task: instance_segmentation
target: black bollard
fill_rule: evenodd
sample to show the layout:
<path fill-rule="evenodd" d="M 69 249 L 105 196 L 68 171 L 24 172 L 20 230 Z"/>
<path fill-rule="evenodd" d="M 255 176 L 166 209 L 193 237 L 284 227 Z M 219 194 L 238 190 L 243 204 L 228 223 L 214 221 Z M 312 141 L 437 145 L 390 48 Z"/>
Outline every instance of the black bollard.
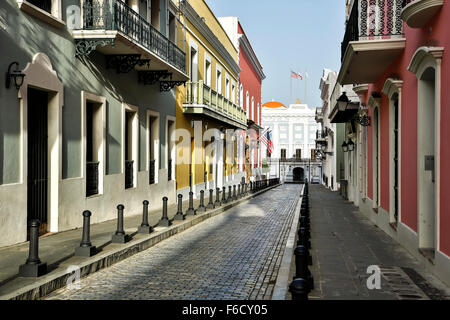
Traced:
<path fill-rule="evenodd" d="M 141 234 L 149 234 L 153 232 L 153 228 L 149 225 L 148 218 L 148 211 L 149 201 L 145 200 L 143 202 L 143 215 L 142 222 L 138 229 L 138 233 Z"/>
<path fill-rule="evenodd" d="M 163 200 L 162 217 L 159 223 L 158 222 L 158 227 L 168 227 L 172 225 L 172 222 L 169 220 L 168 215 L 168 198 L 164 196 Z"/>
<path fill-rule="evenodd" d="M 233 195 L 232 200 L 234 201 L 238 200 L 236 190 L 237 192 L 236 187 L 236 185 L 233 185 Z"/>
<path fill-rule="evenodd" d="M 227 201 L 228 202 L 232 202 L 232 186 L 227 187 L 229 188 L 228 196 Z"/>
<path fill-rule="evenodd" d="M 222 205 L 227 203 L 226 194 L 226 187 L 223 187 L 222 194 L 222 198 L 221 203 Z"/>
<path fill-rule="evenodd" d="M 186 210 L 186 215 L 188 216 L 192 216 L 196 214 L 195 211 L 193 201 L 193 197 L 194 193 L 193 192 L 189 192 L 189 206 L 187 212 Z"/>
<path fill-rule="evenodd" d="M 238 184 L 237 197 L 238 199 L 241 198 L 241 184 Z"/>
<path fill-rule="evenodd" d="M 39 277 L 47 273 L 47 263 L 43 263 L 39 258 L 38 254 L 39 246 L 38 242 L 40 221 L 36 219 L 31 221 L 29 226 L 30 230 L 29 252 L 29 256 L 25 263 L 19 267 L 19 277 Z"/>
<path fill-rule="evenodd" d="M 216 199 L 215 203 L 214 203 L 216 207 L 220 207 L 221 206 L 220 193 L 220 188 L 216 188 Z"/>
<path fill-rule="evenodd" d="M 304 216 L 301 216 L 300 219 L 300 226 L 303 227 L 308 231 L 310 230 L 310 222 L 308 218 L 309 217 Z"/>
<path fill-rule="evenodd" d="M 211 189 L 209 191 L 209 202 L 207 206 L 206 207 L 207 210 L 210 210 L 215 209 L 214 200 L 214 191 L 215 190 Z"/>
<path fill-rule="evenodd" d="M 201 190 L 200 193 L 200 204 L 198 208 L 195 212 L 198 213 L 206 212 L 206 208 L 204 204 L 204 190 Z"/>
<path fill-rule="evenodd" d="M 92 244 L 90 240 L 90 219 L 91 215 L 92 215 L 90 211 L 85 211 L 81 214 L 83 215 L 83 225 L 82 240 L 80 244 L 80 246 L 75 249 L 75 256 L 88 257 L 95 255 L 96 251 L 96 247 L 91 245 Z"/>
<path fill-rule="evenodd" d="M 308 300 L 308 296 L 309 292 L 310 292 L 308 283 L 306 280 L 299 278 L 300 279 L 296 279 L 290 284 L 289 288 L 289 292 L 290 292 L 292 296 L 292 300 L 300 301 L 304 301 Z"/>
<path fill-rule="evenodd" d="M 253 192 L 253 183 L 254 182 L 250 181 L 250 192 Z"/>
<path fill-rule="evenodd" d="M 124 218 L 124 206 L 122 205 L 118 205 L 117 208 L 118 212 L 117 229 L 115 233 L 112 237 L 112 243 L 124 244 L 131 240 L 131 237 L 125 233 L 124 228 L 123 220 Z"/>
<path fill-rule="evenodd" d="M 182 201 L 183 195 L 179 194 L 178 197 L 178 209 L 176 214 L 174 218 L 175 221 L 181 221 L 185 220 L 185 217 L 183 213 L 183 205 Z"/>
<path fill-rule="evenodd" d="M 295 257 L 296 271 L 294 275 L 294 279 L 300 278 L 304 279 L 308 281 L 309 287 L 310 289 L 314 289 L 314 280 L 312 275 L 308 267 L 309 252 L 306 247 L 305 247 L 301 245 L 295 249 L 294 253 Z"/>

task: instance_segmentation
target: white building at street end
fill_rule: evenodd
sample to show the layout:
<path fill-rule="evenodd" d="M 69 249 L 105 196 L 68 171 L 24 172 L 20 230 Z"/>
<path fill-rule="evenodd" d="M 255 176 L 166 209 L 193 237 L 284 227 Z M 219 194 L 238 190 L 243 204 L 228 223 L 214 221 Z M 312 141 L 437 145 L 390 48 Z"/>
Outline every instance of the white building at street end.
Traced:
<path fill-rule="evenodd" d="M 262 127 L 265 129 L 270 128 L 272 135 L 272 140 L 274 147 L 273 154 L 268 154 L 266 146 L 262 143 L 263 173 L 270 175 L 270 177 L 279 176 L 282 181 L 291 182 L 298 182 L 306 179 L 313 182 L 321 182 L 322 178 L 322 163 L 315 160 L 316 133 L 319 127 L 315 120 L 316 108 L 311 108 L 304 104 L 291 104 L 289 108 L 283 107 L 276 108 L 262 107 Z"/>
<path fill-rule="evenodd" d="M 305 104 L 293 104 L 286 108 L 282 107 L 277 109 L 262 107 L 262 128 L 270 128 L 272 132 L 272 139 L 274 146 L 274 151 L 271 158 L 292 158 L 311 159 L 311 150 L 315 149 L 316 132 L 318 128 L 315 118 L 316 108 L 310 108 Z M 264 145 L 262 149 L 263 158 L 268 157 L 267 150 Z"/>

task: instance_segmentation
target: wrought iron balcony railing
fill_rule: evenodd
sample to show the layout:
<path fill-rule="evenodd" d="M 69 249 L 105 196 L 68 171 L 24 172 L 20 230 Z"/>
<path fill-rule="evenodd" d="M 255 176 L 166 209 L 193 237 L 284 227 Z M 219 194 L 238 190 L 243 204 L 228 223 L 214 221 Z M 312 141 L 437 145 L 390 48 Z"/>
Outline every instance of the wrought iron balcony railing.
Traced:
<path fill-rule="evenodd" d="M 95 195 L 99 193 L 98 189 L 99 173 L 99 162 L 87 162 L 86 165 L 86 195 L 87 197 Z"/>
<path fill-rule="evenodd" d="M 162 34 L 145 19 L 126 4 L 119 0 L 83 0 L 82 5 L 83 18 L 82 30 L 115 30 L 120 32 L 173 66 L 186 73 L 186 57 L 185 53 L 166 37 Z"/>
<path fill-rule="evenodd" d="M 125 161 L 125 189 L 129 189 L 134 187 L 134 161 Z"/>
<path fill-rule="evenodd" d="M 405 7 L 412 2 L 416 0 L 403 0 L 402 5 L 403 9 Z"/>
<path fill-rule="evenodd" d="M 186 94 L 185 105 L 201 105 L 206 106 L 212 110 L 227 117 L 246 125 L 247 123 L 247 118 L 246 111 L 231 101 L 226 98 L 221 94 L 213 90 L 202 81 L 196 82 L 186 82 Z"/>
<path fill-rule="evenodd" d="M 354 41 L 384 39 L 390 38 L 394 36 L 401 36 L 403 33 L 401 15 L 403 0 L 385 0 L 381 1 L 371 0 L 355 0 L 348 20 L 346 24 L 346 30 L 341 49 L 341 60 L 343 60 L 350 41 Z"/>
<path fill-rule="evenodd" d="M 149 165 L 149 184 L 155 184 L 155 160 L 150 160 Z"/>

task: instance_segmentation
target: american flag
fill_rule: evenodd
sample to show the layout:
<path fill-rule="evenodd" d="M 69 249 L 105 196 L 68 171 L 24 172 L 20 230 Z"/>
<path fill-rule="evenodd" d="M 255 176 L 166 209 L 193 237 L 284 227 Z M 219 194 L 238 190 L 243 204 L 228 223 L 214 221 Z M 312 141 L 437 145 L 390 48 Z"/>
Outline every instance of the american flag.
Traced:
<path fill-rule="evenodd" d="M 260 140 L 267 148 L 270 154 L 272 154 L 274 150 L 274 147 L 272 141 L 272 134 L 271 130 L 266 130 L 266 132 L 261 135 Z"/>

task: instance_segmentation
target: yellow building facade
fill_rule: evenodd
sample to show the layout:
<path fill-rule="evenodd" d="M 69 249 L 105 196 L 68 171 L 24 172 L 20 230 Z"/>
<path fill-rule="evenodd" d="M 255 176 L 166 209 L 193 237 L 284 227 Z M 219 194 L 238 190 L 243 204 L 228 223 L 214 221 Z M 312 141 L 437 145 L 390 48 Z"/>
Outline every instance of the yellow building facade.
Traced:
<path fill-rule="evenodd" d="M 201 190 L 208 190 L 238 184 L 245 175 L 243 168 L 245 149 L 245 131 L 247 127 L 247 114 L 239 105 L 238 100 L 239 67 L 238 62 L 238 52 L 210 8 L 204 0 L 180 1 L 180 20 L 178 34 L 178 44 L 185 47 L 187 72 L 190 79 L 184 86 L 178 86 L 176 94 L 176 123 L 177 133 L 176 156 L 177 160 L 176 169 L 177 193 L 187 196 L 191 190 L 197 198 Z"/>

